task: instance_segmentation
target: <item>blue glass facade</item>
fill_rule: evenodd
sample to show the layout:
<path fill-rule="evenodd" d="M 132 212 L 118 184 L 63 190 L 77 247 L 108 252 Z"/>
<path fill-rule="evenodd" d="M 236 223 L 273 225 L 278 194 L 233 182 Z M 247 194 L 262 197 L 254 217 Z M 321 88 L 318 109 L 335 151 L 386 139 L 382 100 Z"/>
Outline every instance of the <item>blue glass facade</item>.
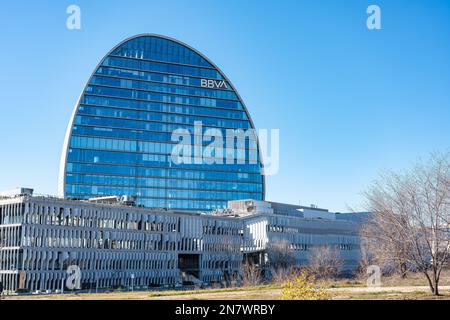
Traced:
<path fill-rule="evenodd" d="M 136 197 L 138 204 L 148 207 L 194 210 L 209 210 L 226 207 L 228 200 L 249 199 L 264 200 L 264 178 L 261 174 L 261 164 L 259 160 L 259 146 L 255 136 L 248 136 L 244 142 L 233 141 L 238 159 L 232 163 L 186 163 L 176 164 L 172 161 L 171 153 L 177 142 L 172 140 L 172 133 L 176 130 L 184 129 L 195 135 L 195 125 L 201 122 L 203 134 L 207 129 L 219 129 L 225 139 L 227 130 L 234 129 L 246 130 L 253 129 L 253 124 L 243 102 L 225 75 L 206 58 L 195 50 L 175 40 L 155 35 L 141 35 L 126 40 L 115 48 L 102 60 L 84 89 L 69 125 L 62 157 L 60 180 L 60 192 L 67 198 L 83 199 L 111 195 L 130 195 Z M 207 146 L 210 142 L 202 140 L 202 146 Z"/>

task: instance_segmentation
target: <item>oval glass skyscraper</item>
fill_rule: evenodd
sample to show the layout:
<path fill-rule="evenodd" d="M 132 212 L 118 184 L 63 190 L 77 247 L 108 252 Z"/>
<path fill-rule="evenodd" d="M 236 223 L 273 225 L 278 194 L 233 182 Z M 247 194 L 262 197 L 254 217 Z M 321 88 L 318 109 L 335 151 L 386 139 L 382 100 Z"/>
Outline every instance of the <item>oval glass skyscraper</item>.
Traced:
<path fill-rule="evenodd" d="M 247 133 L 255 129 L 244 103 L 228 79 L 211 61 L 194 49 L 176 40 L 156 35 L 138 35 L 124 41 L 108 53 L 98 66 L 83 91 L 70 121 L 62 154 L 60 176 L 60 194 L 67 198 L 82 199 L 114 195 L 127 195 L 136 197 L 137 204 L 147 207 L 192 210 L 210 210 L 226 207 L 228 200 L 251 199 L 264 200 L 264 179 L 256 135 Z"/>

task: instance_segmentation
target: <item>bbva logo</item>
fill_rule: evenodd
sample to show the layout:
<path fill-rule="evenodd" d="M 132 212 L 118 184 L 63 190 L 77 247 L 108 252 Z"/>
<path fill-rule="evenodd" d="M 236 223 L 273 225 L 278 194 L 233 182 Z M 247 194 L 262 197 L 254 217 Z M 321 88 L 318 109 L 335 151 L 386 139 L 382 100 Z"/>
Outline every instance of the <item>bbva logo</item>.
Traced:
<path fill-rule="evenodd" d="M 201 87 L 207 88 L 218 89 L 228 89 L 228 86 L 225 80 L 217 80 L 205 79 L 201 79 Z"/>

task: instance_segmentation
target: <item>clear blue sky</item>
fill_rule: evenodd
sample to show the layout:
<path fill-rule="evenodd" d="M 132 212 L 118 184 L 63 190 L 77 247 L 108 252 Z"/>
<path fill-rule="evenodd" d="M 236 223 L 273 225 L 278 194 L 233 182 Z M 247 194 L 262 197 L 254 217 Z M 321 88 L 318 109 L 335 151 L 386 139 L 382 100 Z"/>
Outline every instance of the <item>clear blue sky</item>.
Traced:
<path fill-rule="evenodd" d="M 383 1 L 379 0 L 281 1 L 242 0 L 238 1 L 80 1 L 16 1 L 2 1 L 0 13 L 1 46 L 0 55 L 0 138 L 0 190 L 18 186 L 31 186 L 39 193 L 56 194 L 60 154 L 67 124 L 78 97 L 95 66 L 110 49 L 125 38 L 138 33 L 157 33 L 176 38 L 189 44 L 208 56 L 227 74 L 245 101 L 257 128 L 279 128 L 281 135 L 281 165 L 279 175 L 267 178 L 267 199 L 280 202 L 312 204 L 340 211 L 361 205 L 361 193 L 383 168 L 401 169 L 408 167 L 419 157 L 426 157 L 430 151 L 448 149 L 450 137 L 450 1 Z M 82 28 L 79 32 L 66 30 L 66 8 L 71 4 L 80 5 L 82 12 Z M 369 4 L 378 4 L 382 11 L 382 31 L 369 31 L 366 27 L 366 9 Z"/>

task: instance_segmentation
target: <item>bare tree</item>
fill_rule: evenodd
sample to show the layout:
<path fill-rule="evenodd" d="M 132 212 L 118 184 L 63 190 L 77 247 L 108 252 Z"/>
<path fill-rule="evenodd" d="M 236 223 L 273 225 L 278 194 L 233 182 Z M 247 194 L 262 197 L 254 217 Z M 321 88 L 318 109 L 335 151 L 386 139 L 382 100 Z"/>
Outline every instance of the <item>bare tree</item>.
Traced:
<path fill-rule="evenodd" d="M 388 242 L 380 241 L 377 236 L 378 230 L 377 224 L 367 223 L 362 225 L 360 233 L 361 237 L 361 254 L 360 265 L 361 271 L 365 274 L 368 266 L 375 264 L 379 266 L 383 271 L 384 274 L 391 274 L 396 272 L 401 275 L 402 279 L 406 277 L 408 269 L 408 264 L 404 257 L 403 250 L 405 250 L 404 244 L 399 242 Z M 395 235 L 391 234 L 389 235 L 392 237 Z M 390 231 L 387 229 L 386 233 Z"/>
<path fill-rule="evenodd" d="M 222 273 L 223 281 L 226 287 L 234 284 L 237 279 L 237 274 L 239 270 L 233 266 L 233 262 L 237 261 L 236 256 L 240 253 L 236 250 L 240 250 L 239 243 L 234 242 L 232 237 L 226 236 L 222 241 L 222 245 L 228 249 L 223 252 L 224 259 L 220 265 Z"/>
<path fill-rule="evenodd" d="M 268 244 L 266 251 L 268 257 L 269 263 L 272 268 L 284 268 L 286 269 L 294 265 L 295 265 L 296 261 L 293 249 L 291 247 L 290 243 L 286 240 L 276 240 Z"/>
<path fill-rule="evenodd" d="M 360 258 L 358 268 L 358 274 L 361 276 L 366 277 L 366 271 L 369 266 L 375 264 L 375 260 L 376 260 L 375 256 L 372 250 L 373 250 L 372 245 L 371 247 L 372 242 L 368 240 L 367 236 L 366 235 L 367 231 L 363 230 L 365 226 L 366 225 L 362 225 L 360 235 L 361 240 L 359 248 L 360 248 Z"/>
<path fill-rule="evenodd" d="M 340 257 L 338 250 L 328 245 L 324 245 L 322 246 L 317 246 L 311 249 L 308 259 L 308 270 L 313 274 L 321 278 L 328 278 L 336 276 L 340 271 L 343 265 L 343 261 Z"/>
<path fill-rule="evenodd" d="M 284 283 L 289 280 L 296 279 L 294 278 L 298 277 L 301 272 L 301 268 L 300 268 L 296 266 L 292 266 L 285 268 L 281 267 L 277 268 L 271 268 L 270 271 L 271 279 L 273 283 Z"/>
<path fill-rule="evenodd" d="M 249 285 L 257 285 L 261 283 L 262 277 L 262 271 L 260 267 L 251 262 L 247 262 L 242 265 L 242 269 L 241 273 L 243 284 L 248 286 Z"/>
<path fill-rule="evenodd" d="M 450 248 L 450 152 L 433 154 L 428 163 L 420 163 L 407 172 L 401 174 L 390 172 L 382 175 L 368 190 L 365 194 L 369 210 L 371 214 L 367 222 L 367 238 L 379 247 L 380 251 L 385 253 L 386 258 L 405 265 L 410 265 L 425 275 L 431 291 L 435 295 L 439 295 L 439 282 L 442 269 L 448 263 Z"/>
<path fill-rule="evenodd" d="M 273 281 L 279 283 L 283 282 L 291 277 L 294 270 L 296 264 L 296 260 L 293 249 L 292 249 L 290 244 L 287 240 L 281 239 L 280 240 L 276 240 L 268 244 L 266 251 L 268 258 L 270 275 Z"/>

